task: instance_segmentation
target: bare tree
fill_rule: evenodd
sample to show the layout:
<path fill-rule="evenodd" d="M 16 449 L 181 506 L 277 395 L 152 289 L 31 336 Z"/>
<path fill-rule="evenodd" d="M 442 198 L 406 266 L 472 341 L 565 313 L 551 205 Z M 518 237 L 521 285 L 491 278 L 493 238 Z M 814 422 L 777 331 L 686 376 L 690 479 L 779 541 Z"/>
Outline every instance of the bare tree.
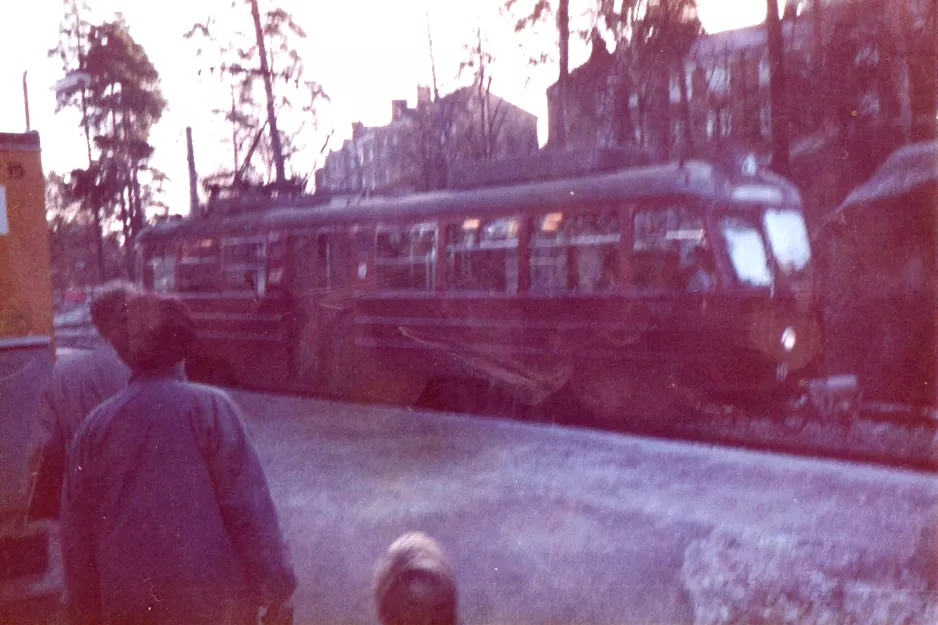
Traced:
<path fill-rule="evenodd" d="M 496 156 L 497 145 L 505 114 L 502 100 L 491 95 L 491 87 L 493 78 L 490 71 L 494 58 L 484 44 L 482 29 L 477 27 L 475 44 L 463 46 L 468 54 L 468 58 L 460 64 L 459 73 L 461 74 L 466 70 L 472 70 L 473 82 L 471 87 L 472 97 L 465 98 L 464 109 L 468 114 L 478 116 L 474 122 L 470 117 L 460 130 L 463 134 L 465 145 L 472 157 L 483 160 L 490 160 Z"/>
<path fill-rule="evenodd" d="M 570 36 L 569 21 L 569 0 L 558 0 L 557 25 L 559 41 L 559 75 L 557 84 L 558 92 L 558 101 L 557 114 L 559 118 L 556 128 L 558 135 L 556 139 L 558 146 L 562 147 L 566 145 L 567 125 L 567 108 L 569 65 L 569 40 Z"/>
<path fill-rule="evenodd" d="M 637 97 L 640 111 L 639 127 L 641 140 L 646 141 L 650 132 L 653 146 L 667 154 L 673 142 L 671 130 L 671 79 L 674 75 L 680 86 L 685 126 L 690 116 L 684 68 L 684 62 L 702 32 L 695 0 L 623 0 L 617 11 L 612 3 L 600 2 L 600 14 L 609 30 L 614 33 L 616 46 L 613 67 L 607 79 L 600 107 L 603 121 L 596 142 L 601 145 L 612 145 L 631 142 L 633 133 L 628 101 L 633 94 Z"/>
<path fill-rule="evenodd" d="M 236 27 L 227 31 L 220 30 L 218 21 L 212 17 L 193 26 L 183 37 L 197 43 L 196 56 L 208 57 L 199 69 L 199 76 L 210 75 L 220 80 L 232 102 L 215 107 L 214 111 L 232 125 L 232 148 L 235 155 L 233 171 L 221 170 L 214 178 L 220 183 L 228 182 L 233 186 L 274 184 L 283 185 L 282 175 L 300 188 L 310 173 L 308 167 L 293 165 L 290 157 L 307 149 L 302 137 L 317 129 L 317 105 L 330 99 L 319 83 L 307 78 L 303 59 L 298 50 L 299 41 L 306 38 L 305 31 L 288 12 L 276 5 L 259 14 L 256 0 L 232 0 L 232 7 L 251 5 L 252 29 Z M 251 165 L 251 157 L 256 154 L 260 165 Z"/>

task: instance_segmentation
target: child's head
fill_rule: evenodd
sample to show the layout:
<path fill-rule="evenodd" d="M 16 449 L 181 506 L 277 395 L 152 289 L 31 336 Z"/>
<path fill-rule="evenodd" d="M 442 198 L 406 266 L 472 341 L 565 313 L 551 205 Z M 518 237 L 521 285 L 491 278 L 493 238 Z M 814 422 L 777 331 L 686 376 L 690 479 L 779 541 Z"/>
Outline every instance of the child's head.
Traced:
<path fill-rule="evenodd" d="M 455 625 L 457 596 L 452 568 L 447 557 L 437 542 L 425 534 L 418 532 L 406 534 L 395 540 L 379 563 L 375 578 L 375 597 L 379 620 L 384 625 Z"/>

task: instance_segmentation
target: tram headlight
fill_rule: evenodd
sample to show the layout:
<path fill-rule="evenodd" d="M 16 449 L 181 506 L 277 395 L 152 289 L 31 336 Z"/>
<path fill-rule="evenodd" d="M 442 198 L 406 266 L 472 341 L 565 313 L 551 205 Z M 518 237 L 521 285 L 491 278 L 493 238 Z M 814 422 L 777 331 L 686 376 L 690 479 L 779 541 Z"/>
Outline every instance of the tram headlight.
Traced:
<path fill-rule="evenodd" d="M 797 335 L 793 327 L 788 327 L 782 332 L 780 340 L 782 346 L 785 351 L 789 352 L 793 350 L 797 342 Z"/>

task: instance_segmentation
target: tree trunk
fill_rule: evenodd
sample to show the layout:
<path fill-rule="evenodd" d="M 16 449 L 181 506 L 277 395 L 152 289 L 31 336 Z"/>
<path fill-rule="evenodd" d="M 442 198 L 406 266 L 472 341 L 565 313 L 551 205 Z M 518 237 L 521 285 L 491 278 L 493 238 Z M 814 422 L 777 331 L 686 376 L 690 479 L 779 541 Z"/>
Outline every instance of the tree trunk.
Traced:
<path fill-rule="evenodd" d="M 670 93 L 670 79 L 669 64 L 662 62 L 659 69 L 653 79 L 655 85 L 653 89 L 654 115 L 653 119 L 655 123 L 654 133 L 656 146 L 666 158 L 670 156 L 672 144 Z"/>
<path fill-rule="evenodd" d="M 887 13 L 884 25 L 895 44 L 897 49 L 892 61 L 892 69 L 890 73 L 893 77 L 899 110 L 899 124 L 903 139 L 907 141 L 912 135 L 913 116 L 912 112 L 911 95 L 912 91 L 909 66 L 909 45 L 908 41 L 911 19 L 906 1 L 885 4 Z M 888 15 L 891 7 L 893 15 Z"/>
<path fill-rule="evenodd" d="M 567 141 L 567 90 L 569 74 L 569 0 L 559 0 L 557 19 L 557 23 L 559 39 L 559 75 L 557 85 L 557 104 L 556 145 L 561 148 L 565 146 Z"/>
<path fill-rule="evenodd" d="M 139 179 L 138 175 L 139 167 L 137 163 L 133 163 L 132 168 L 131 189 L 135 207 L 134 216 L 132 223 L 132 227 L 134 243 L 137 235 L 144 229 L 146 222 L 145 210 L 142 204 Z"/>
<path fill-rule="evenodd" d="M 260 60 L 261 70 L 266 94 L 268 121 L 271 137 L 271 144 L 276 172 L 276 179 L 278 186 L 285 183 L 285 170 L 281 144 L 276 118 L 275 105 L 271 77 L 268 65 L 265 42 L 261 25 L 257 0 L 250 0 L 252 16 L 254 22 L 255 32 Z"/>
<path fill-rule="evenodd" d="M 98 278 L 100 282 L 106 281 L 106 271 L 104 255 L 103 235 L 101 213 L 101 208 L 98 204 L 92 206 L 93 221 L 95 229 L 95 235 L 96 256 L 98 271 Z M 81 96 L 82 126 L 86 141 L 86 145 L 88 164 L 88 173 L 91 174 L 94 163 L 93 161 L 89 127 L 87 117 L 87 100 L 85 89 L 82 89 Z"/>
<path fill-rule="evenodd" d="M 99 282 L 105 282 L 107 278 L 106 273 L 104 254 L 103 233 L 102 228 L 101 209 L 99 205 L 94 205 L 92 209 L 96 250 L 96 257 L 98 269 L 98 276 Z"/>
<path fill-rule="evenodd" d="M 823 11 L 823 0 L 814 0 L 812 8 L 812 47 L 813 55 L 812 69 L 813 81 L 819 81 L 824 74 Z M 826 85 L 816 84 L 812 96 L 811 123 L 815 130 L 822 129 L 826 120 L 824 109 L 826 98 Z"/>
<path fill-rule="evenodd" d="M 768 51 L 771 69 L 770 93 L 771 103 L 772 139 L 772 169 L 781 176 L 788 176 L 790 172 L 789 159 L 789 117 L 786 102 L 782 27 L 778 11 L 778 0 L 766 0 L 767 10 L 766 20 Z"/>
<path fill-rule="evenodd" d="M 687 88 L 687 75 L 685 63 L 682 57 L 677 59 L 679 85 L 681 102 L 681 110 L 683 125 L 683 134 L 684 148 L 685 152 L 692 151 L 694 146 L 692 123 L 689 99 Z"/>
<path fill-rule="evenodd" d="M 627 43 L 623 37 L 617 43 L 611 71 L 607 77 L 605 86 L 600 95 L 597 113 L 598 122 L 596 144 L 601 147 L 609 147 L 618 143 L 618 138 L 621 134 L 619 115 L 623 89 L 624 75 L 627 71 L 628 61 L 626 49 Z"/>

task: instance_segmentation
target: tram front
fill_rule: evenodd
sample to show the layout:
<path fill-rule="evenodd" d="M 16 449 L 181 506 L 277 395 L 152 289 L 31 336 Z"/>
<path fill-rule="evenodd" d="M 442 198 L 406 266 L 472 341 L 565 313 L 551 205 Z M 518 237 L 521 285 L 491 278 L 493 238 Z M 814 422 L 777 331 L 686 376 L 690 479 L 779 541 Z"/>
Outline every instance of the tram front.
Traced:
<path fill-rule="evenodd" d="M 731 186 L 727 200 L 714 207 L 712 223 L 720 248 L 727 284 L 727 324 L 734 327 L 735 340 L 730 343 L 747 356 L 729 363 L 736 373 L 745 371 L 746 386 L 761 391 L 770 390 L 781 393 L 797 392 L 807 380 L 817 374 L 817 363 L 822 344 L 822 331 L 816 298 L 812 251 L 799 192 L 790 182 L 769 173 L 759 172 Z"/>

